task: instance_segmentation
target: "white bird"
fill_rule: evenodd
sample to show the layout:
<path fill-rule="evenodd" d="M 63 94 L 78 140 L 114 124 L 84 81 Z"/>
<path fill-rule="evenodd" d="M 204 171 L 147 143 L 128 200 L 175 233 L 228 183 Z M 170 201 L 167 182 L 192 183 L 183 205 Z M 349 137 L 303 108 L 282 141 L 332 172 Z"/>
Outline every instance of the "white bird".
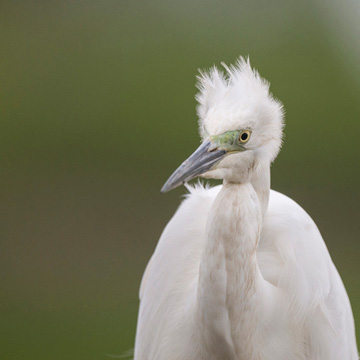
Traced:
<path fill-rule="evenodd" d="M 281 146 L 283 125 L 283 106 L 269 93 L 269 85 L 250 65 L 249 61 L 240 58 L 235 66 L 227 67 L 224 63 L 225 74 L 215 68 L 199 76 L 198 112 L 202 144 L 172 175 L 161 190 L 165 192 L 198 176 L 223 180 L 223 185 L 212 188 L 200 186 L 188 187 L 190 193 L 165 228 L 143 276 L 140 292 L 140 303 L 135 348 L 135 360 L 338 360 L 358 360 L 353 316 L 347 293 L 316 225 L 307 213 L 295 202 L 281 193 L 270 190 L 270 165 L 277 155 Z"/>

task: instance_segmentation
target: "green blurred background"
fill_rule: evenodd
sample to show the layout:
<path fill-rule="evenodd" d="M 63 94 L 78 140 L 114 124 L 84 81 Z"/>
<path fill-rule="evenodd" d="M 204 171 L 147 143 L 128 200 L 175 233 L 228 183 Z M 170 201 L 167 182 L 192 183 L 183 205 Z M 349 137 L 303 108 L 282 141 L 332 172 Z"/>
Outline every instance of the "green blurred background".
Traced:
<path fill-rule="evenodd" d="M 178 206 L 184 187 L 163 196 L 159 190 L 169 175 L 199 144 L 195 106 L 195 77 L 198 68 L 207 68 L 222 61 L 232 62 L 240 55 L 250 55 L 251 62 L 271 84 L 272 91 L 285 105 L 287 122 L 284 147 L 272 169 L 272 187 L 293 198 L 307 210 L 317 223 L 348 290 L 359 330 L 360 323 L 359 236 L 359 185 L 360 47 L 359 3 L 345 0 L 337 7 L 337 1 L 237 1 L 233 0 L 135 1 L 34 1 L 1 1 L 0 8 L 0 251 L 0 359 L 105 359 L 120 355 L 133 347 L 138 305 L 138 290 L 142 273 L 164 226 Z"/>

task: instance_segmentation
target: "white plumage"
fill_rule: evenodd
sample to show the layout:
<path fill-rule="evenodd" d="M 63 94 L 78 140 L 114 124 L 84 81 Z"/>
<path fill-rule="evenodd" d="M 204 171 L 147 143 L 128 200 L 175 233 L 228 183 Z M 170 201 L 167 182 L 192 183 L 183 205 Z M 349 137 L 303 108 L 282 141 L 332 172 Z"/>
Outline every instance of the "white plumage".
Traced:
<path fill-rule="evenodd" d="M 196 176 L 223 179 L 225 185 L 209 188 L 188 186 L 189 194 L 166 227 L 144 274 L 140 291 L 140 304 L 135 349 L 135 360 L 293 360 L 358 360 L 353 317 L 348 296 L 319 231 L 309 215 L 291 199 L 270 189 L 270 165 L 280 149 L 283 123 L 282 105 L 269 94 L 269 86 L 250 66 L 249 62 L 240 59 L 236 67 L 226 68 L 226 76 L 214 68 L 210 73 L 201 75 L 198 111 L 203 144 L 172 176 L 164 186 L 166 191 Z"/>

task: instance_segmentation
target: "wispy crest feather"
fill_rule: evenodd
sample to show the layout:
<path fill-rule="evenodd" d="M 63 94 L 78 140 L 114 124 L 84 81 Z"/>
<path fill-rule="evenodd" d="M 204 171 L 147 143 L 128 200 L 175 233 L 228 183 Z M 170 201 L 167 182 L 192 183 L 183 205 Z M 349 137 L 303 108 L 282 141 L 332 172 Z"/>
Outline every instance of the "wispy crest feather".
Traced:
<path fill-rule="evenodd" d="M 198 78 L 197 87 L 199 91 L 195 98 L 198 102 L 197 111 L 199 118 L 199 130 L 202 137 L 218 134 L 227 131 L 248 128 L 258 131 L 260 136 L 264 134 L 264 140 L 277 140 L 270 152 L 272 157 L 276 156 L 280 148 L 282 135 L 283 123 L 283 107 L 281 103 L 273 97 L 269 90 L 270 85 L 269 82 L 262 78 L 256 70 L 251 68 L 249 58 L 240 57 L 235 64 L 229 66 L 223 63 L 222 64 L 224 71 L 220 70 L 214 66 L 208 71 L 200 71 Z M 265 139 L 265 131 L 269 138 Z"/>

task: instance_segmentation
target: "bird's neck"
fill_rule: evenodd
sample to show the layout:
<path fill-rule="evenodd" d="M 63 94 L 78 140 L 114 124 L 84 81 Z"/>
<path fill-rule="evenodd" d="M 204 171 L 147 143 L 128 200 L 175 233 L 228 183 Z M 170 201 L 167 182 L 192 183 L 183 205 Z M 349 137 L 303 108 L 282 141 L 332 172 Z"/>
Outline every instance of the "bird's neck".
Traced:
<path fill-rule="evenodd" d="M 256 251 L 263 220 L 263 212 L 267 205 L 269 191 L 261 190 L 261 183 L 255 180 L 255 183 L 237 184 L 228 183 L 224 185 L 213 204 L 207 221 L 205 243 L 200 266 L 198 288 L 198 309 L 199 323 L 203 324 L 203 336 L 206 344 L 220 344 L 224 346 L 215 346 L 212 351 L 223 351 L 216 358 L 246 358 L 247 346 L 250 346 L 249 337 L 249 331 L 256 321 L 256 317 L 259 313 L 257 302 L 261 293 L 261 277 L 257 264 Z M 244 343 L 239 343 L 240 338 L 244 338 Z"/>
<path fill-rule="evenodd" d="M 269 199 L 270 189 L 270 162 L 254 162 L 254 171 L 251 173 L 250 182 L 256 192 L 257 196 L 261 209 L 262 217 L 263 221 L 267 211 Z"/>

